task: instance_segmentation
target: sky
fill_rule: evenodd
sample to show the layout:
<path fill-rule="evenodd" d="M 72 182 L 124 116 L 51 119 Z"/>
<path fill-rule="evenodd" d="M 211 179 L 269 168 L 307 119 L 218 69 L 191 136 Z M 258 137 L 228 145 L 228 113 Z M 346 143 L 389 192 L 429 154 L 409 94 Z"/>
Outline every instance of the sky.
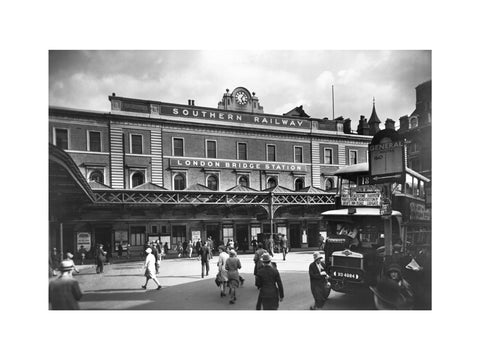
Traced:
<path fill-rule="evenodd" d="M 421 83 L 431 79 L 431 51 L 411 50 L 352 51 L 282 50 L 259 51 L 215 50 L 204 51 L 196 50 L 121 51 L 51 50 L 49 54 L 49 105 L 89 110 L 110 111 L 108 96 L 114 93 L 118 96 L 184 104 L 193 99 L 198 106 L 216 108 L 225 90 L 242 86 L 255 93 L 265 113 L 280 115 L 302 104 L 305 112 L 313 118 L 332 118 L 332 84 L 334 88 L 335 117 L 351 118 L 354 131 L 361 115 L 371 116 L 373 97 L 377 113 L 382 123 L 388 118 L 394 119 L 398 128 L 400 116 L 411 114 L 415 108 L 415 87 Z"/>

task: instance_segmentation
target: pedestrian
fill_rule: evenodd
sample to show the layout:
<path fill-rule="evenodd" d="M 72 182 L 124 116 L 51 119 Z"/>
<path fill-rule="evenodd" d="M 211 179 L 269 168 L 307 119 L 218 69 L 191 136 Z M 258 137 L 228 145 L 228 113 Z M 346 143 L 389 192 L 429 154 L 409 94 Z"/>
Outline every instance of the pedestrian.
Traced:
<path fill-rule="evenodd" d="M 73 262 L 70 260 L 65 260 L 60 263 L 59 270 L 61 273 L 57 278 L 49 282 L 49 301 L 52 310 L 80 310 L 78 302 L 82 296 L 79 284 L 77 280 L 73 278 L 72 273 L 74 266 Z"/>
<path fill-rule="evenodd" d="M 200 240 L 198 240 L 195 245 L 195 247 L 198 259 L 200 259 L 200 253 L 202 244 Z"/>
<path fill-rule="evenodd" d="M 183 255 L 185 258 L 187 255 L 187 246 L 188 244 L 186 240 L 182 243 Z"/>
<path fill-rule="evenodd" d="M 322 234 L 320 232 L 319 235 L 318 241 L 319 245 L 319 250 L 322 251 L 323 251 L 325 246 L 324 242 L 325 240 Z"/>
<path fill-rule="evenodd" d="M 147 288 L 148 281 L 151 279 L 157 284 L 157 290 L 161 289 L 162 286 L 161 286 L 156 278 L 156 269 L 155 265 L 156 263 L 154 255 L 152 254 L 152 250 L 149 246 L 146 250 L 146 254 L 147 254 L 144 265 L 145 271 L 144 276 L 145 274 L 146 280 L 145 285 L 142 286 L 143 290 Z"/>
<path fill-rule="evenodd" d="M 262 261 L 261 260 L 263 254 L 267 253 L 267 252 L 264 248 L 263 250 L 263 245 L 260 241 L 260 243 L 258 243 L 258 248 L 256 252 L 255 251 L 254 260 L 255 265 L 254 270 L 254 275 L 257 275 L 258 269 L 262 267 L 263 265 Z"/>
<path fill-rule="evenodd" d="M 56 276 L 57 274 L 58 269 L 59 265 L 59 257 L 56 248 L 52 248 L 49 259 L 49 277 Z"/>
<path fill-rule="evenodd" d="M 159 274 L 160 258 L 160 255 L 156 246 L 154 245 L 156 244 L 152 244 L 150 248 L 151 248 L 152 251 L 151 252 L 155 259 L 155 274 Z"/>
<path fill-rule="evenodd" d="M 193 244 L 191 240 L 190 240 L 187 245 L 187 254 L 189 258 L 191 258 L 193 250 Z"/>
<path fill-rule="evenodd" d="M 119 243 L 117 249 L 117 254 L 119 258 L 121 258 L 123 253 L 123 247 L 121 243 Z"/>
<path fill-rule="evenodd" d="M 169 248 L 168 250 L 168 244 L 169 243 L 165 242 L 164 247 L 164 251 L 165 257 L 168 253 Z"/>
<path fill-rule="evenodd" d="M 130 245 L 128 242 L 126 245 L 126 250 L 127 258 L 130 259 Z"/>
<path fill-rule="evenodd" d="M 330 284 L 328 280 L 329 277 L 325 270 L 325 265 L 322 261 L 321 252 L 314 252 L 313 256 L 314 260 L 309 266 L 310 288 L 315 301 L 315 304 L 310 307 L 310 310 L 317 310 L 322 308 L 328 296 L 330 289 Z"/>
<path fill-rule="evenodd" d="M 286 260 L 286 256 L 288 248 L 287 247 L 287 240 L 284 234 L 281 234 L 280 237 L 280 245 L 281 251 L 283 255 L 283 259 L 284 261 Z"/>
<path fill-rule="evenodd" d="M 76 271 L 74 272 L 78 273 L 80 272 L 76 266 L 75 266 L 74 262 L 73 258 L 74 260 L 74 255 L 72 253 L 68 252 L 66 254 L 66 259 L 64 260 L 70 260 L 72 263 L 73 267 L 73 271 Z"/>
<path fill-rule="evenodd" d="M 266 239 L 265 240 L 265 248 L 271 257 L 275 256 L 274 255 L 273 247 L 274 245 L 273 239 L 271 235 Z"/>
<path fill-rule="evenodd" d="M 218 271 L 217 278 L 221 292 L 220 295 L 222 297 L 226 296 L 226 290 L 228 279 L 228 273 L 225 266 L 226 266 L 226 262 L 229 257 L 229 256 L 226 252 L 224 246 L 219 246 L 219 257 L 217 265 L 218 267 Z"/>
<path fill-rule="evenodd" d="M 235 250 L 234 242 L 233 240 L 229 240 L 227 244 L 227 251 L 234 250 Z"/>
<path fill-rule="evenodd" d="M 84 262 L 86 258 L 86 254 L 87 252 L 83 245 L 81 245 L 79 250 L 78 251 L 78 252 L 80 256 L 81 261 L 81 265 L 84 265 Z"/>
<path fill-rule="evenodd" d="M 201 270 L 201 277 L 204 278 L 206 272 L 206 276 L 208 276 L 209 272 L 209 262 L 210 258 L 211 250 L 208 246 L 205 241 L 204 241 L 200 250 Z"/>
<path fill-rule="evenodd" d="M 97 264 L 96 269 L 96 273 L 103 273 L 104 269 L 104 265 L 106 258 L 106 253 L 103 249 L 103 244 L 99 244 L 96 253 L 96 260 Z"/>
<path fill-rule="evenodd" d="M 374 294 L 374 299 L 375 305 L 378 310 L 408 310 L 413 308 L 414 304 L 414 294 L 410 285 L 402 276 L 400 264 L 392 263 L 386 267 L 385 276 L 379 279 L 375 287 L 370 287 Z"/>
<path fill-rule="evenodd" d="M 228 282 L 230 298 L 230 304 L 234 304 L 236 300 L 236 290 L 239 286 L 240 282 L 239 274 L 238 270 L 241 269 L 241 263 L 239 259 L 236 255 L 234 248 L 229 251 L 229 257 L 226 261 L 225 268 L 227 271 Z"/>
<path fill-rule="evenodd" d="M 258 244 L 256 239 L 255 236 L 251 242 L 252 247 L 253 251 L 254 254 L 257 250 L 257 244 Z"/>
<path fill-rule="evenodd" d="M 110 243 L 107 243 L 105 246 L 105 250 L 104 248 L 106 260 L 105 261 L 105 265 L 109 265 L 111 264 L 112 252 L 112 247 Z"/>
<path fill-rule="evenodd" d="M 261 258 L 263 265 L 257 272 L 255 283 L 260 292 L 259 292 L 256 310 L 261 310 L 262 306 L 264 310 L 277 310 L 279 306 L 279 302 L 283 301 L 284 295 L 284 290 L 280 275 L 276 267 L 273 267 L 271 263 L 271 257 L 268 253 L 264 253 Z"/>
<path fill-rule="evenodd" d="M 183 250 L 182 244 L 180 241 L 177 246 L 178 254 L 179 259 L 181 256 L 182 258 Z"/>

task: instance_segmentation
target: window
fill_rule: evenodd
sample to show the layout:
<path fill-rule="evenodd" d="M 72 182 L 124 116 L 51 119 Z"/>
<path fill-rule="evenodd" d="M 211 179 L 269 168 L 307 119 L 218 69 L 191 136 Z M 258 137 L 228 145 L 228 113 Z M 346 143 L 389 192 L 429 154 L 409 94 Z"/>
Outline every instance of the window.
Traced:
<path fill-rule="evenodd" d="M 276 161 L 276 146 L 274 145 L 267 145 L 267 161 Z"/>
<path fill-rule="evenodd" d="M 271 188 L 277 186 L 277 179 L 274 177 L 270 177 L 269 179 L 268 177 L 267 184 L 267 188 Z"/>
<path fill-rule="evenodd" d="M 182 138 L 173 138 L 173 156 L 184 156 L 184 143 Z"/>
<path fill-rule="evenodd" d="M 207 186 L 210 190 L 214 190 L 214 191 L 218 190 L 218 180 L 217 176 L 213 175 L 209 175 L 207 179 Z"/>
<path fill-rule="evenodd" d="M 249 180 L 247 176 L 241 176 L 238 180 L 238 184 L 245 187 L 249 187 Z"/>
<path fill-rule="evenodd" d="M 334 182 L 331 178 L 327 178 L 325 182 L 325 190 L 330 190 L 334 188 Z"/>
<path fill-rule="evenodd" d="M 131 134 L 131 153 L 134 154 L 142 154 L 143 152 L 143 142 L 142 135 L 139 135 Z"/>
<path fill-rule="evenodd" d="M 233 242 L 233 227 L 231 226 L 224 226 L 223 229 L 223 240 L 224 244 L 227 244 L 231 239 Z"/>
<path fill-rule="evenodd" d="M 176 226 L 172 226 L 172 244 L 179 246 L 180 245 L 186 240 L 186 226 L 182 226 L 174 225 Z"/>
<path fill-rule="evenodd" d="M 154 234 L 158 233 L 158 227 L 156 225 L 152 225 L 151 228 L 151 233 Z"/>
<path fill-rule="evenodd" d="M 297 178 L 295 181 L 295 191 L 298 191 L 305 187 L 304 184 L 304 179 L 302 178 Z"/>
<path fill-rule="evenodd" d="M 131 177 L 131 187 L 134 188 L 144 183 L 145 183 L 145 177 L 143 172 L 139 171 L 134 171 Z"/>
<path fill-rule="evenodd" d="M 333 164 L 333 150 L 329 148 L 325 148 L 324 151 L 324 163 L 327 164 Z"/>
<path fill-rule="evenodd" d="M 103 172 L 100 170 L 94 170 L 90 173 L 89 177 L 89 181 L 94 181 L 98 183 L 103 184 L 104 183 L 104 179 Z"/>
<path fill-rule="evenodd" d="M 410 119 L 410 128 L 414 128 L 418 127 L 418 118 L 415 116 Z"/>
<path fill-rule="evenodd" d="M 298 163 L 302 163 L 303 161 L 303 148 L 301 147 L 295 146 L 294 149 L 294 162 Z"/>
<path fill-rule="evenodd" d="M 207 158 L 215 158 L 217 157 L 216 152 L 216 141 L 211 140 L 207 140 L 206 142 L 207 154 L 206 153 Z"/>
<path fill-rule="evenodd" d="M 407 173 L 405 177 L 405 192 L 406 194 L 413 195 L 413 177 L 409 174 Z"/>
<path fill-rule="evenodd" d="M 238 143 L 237 146 L 237 159 L 240 160 L 247 160 L 247 144 L 245 143 Z"/>
<path fill-rule="evenodd" d="M 101 152 L 101 133 L 96 131 L 88 131 L 88 151 Z"/>
<path fill-rule="evenodd" d="M 133 246 L 139 246 L 144 245 L 146 236 L 146 227 L 144 226 L 132 226 L 130 229 L 130 244 Z"/>
<path fill-rule="evenodd" d="M 176 174 L 174 177 L 174 190 L 183 190 L 186 188 L 186 184 L 185 175 L 183 174 Z"/>
<path fill-rule="evenodd" d="M 350 150 L 349 153 L 349 163 L 350 165 L 357 164 L 357 150 Z"/>
<path fill-rule="evenodd" d="M 54 129 L 54 139 L 55 143 L 54 144 L 58 147 L 66 151 L 69 147 L 68 140 L 68 130 L 66 129 Z"/>

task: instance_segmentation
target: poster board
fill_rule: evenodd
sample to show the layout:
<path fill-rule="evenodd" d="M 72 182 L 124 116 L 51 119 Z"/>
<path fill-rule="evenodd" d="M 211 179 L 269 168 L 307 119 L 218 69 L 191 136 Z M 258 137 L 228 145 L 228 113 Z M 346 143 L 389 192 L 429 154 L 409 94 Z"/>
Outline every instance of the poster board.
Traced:
<path fill-rule="evenodd" d="M 79 250 L 82 245 L 87 250 L 85 251 L 90 251 L 91 247 L 91 233 L 89 232 L 78 232 L 76 237 L 77 251 Z"/>

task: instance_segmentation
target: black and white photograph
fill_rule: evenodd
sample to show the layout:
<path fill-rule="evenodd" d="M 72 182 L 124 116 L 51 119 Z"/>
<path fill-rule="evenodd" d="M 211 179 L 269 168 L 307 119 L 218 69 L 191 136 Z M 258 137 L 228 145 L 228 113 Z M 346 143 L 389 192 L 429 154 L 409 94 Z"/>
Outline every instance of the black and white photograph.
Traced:
<path fill-rule="evenodd" d="M 305 0 L 291 1 L 126 1 L 38 2 L 24 0 L 5 4 L 2 9 L 2 163 L 2 319 L 3 329 L 2 358 L 134 359 L 140 357 L 199 359 L 222 357 L 230 359 L 270 358 L 399 359 L 475 358 L 478 315 L 476 276 L 476 233 L 478 198 L 475 190 L 477 130 L 476 115 L 480 58 L 475 34 L 479 33 L 476 7 L 464 0 L 455 3 L 406 0 L 398 4 L 379 0 L 328 2 Z"/>
<path fill-rule="evenodd" d="M 430 51 L 106 51 L 49 51 L 49 243 L 50 309 L 119 310 L 431 310 L 431 169 L 432 87 Z"/>

